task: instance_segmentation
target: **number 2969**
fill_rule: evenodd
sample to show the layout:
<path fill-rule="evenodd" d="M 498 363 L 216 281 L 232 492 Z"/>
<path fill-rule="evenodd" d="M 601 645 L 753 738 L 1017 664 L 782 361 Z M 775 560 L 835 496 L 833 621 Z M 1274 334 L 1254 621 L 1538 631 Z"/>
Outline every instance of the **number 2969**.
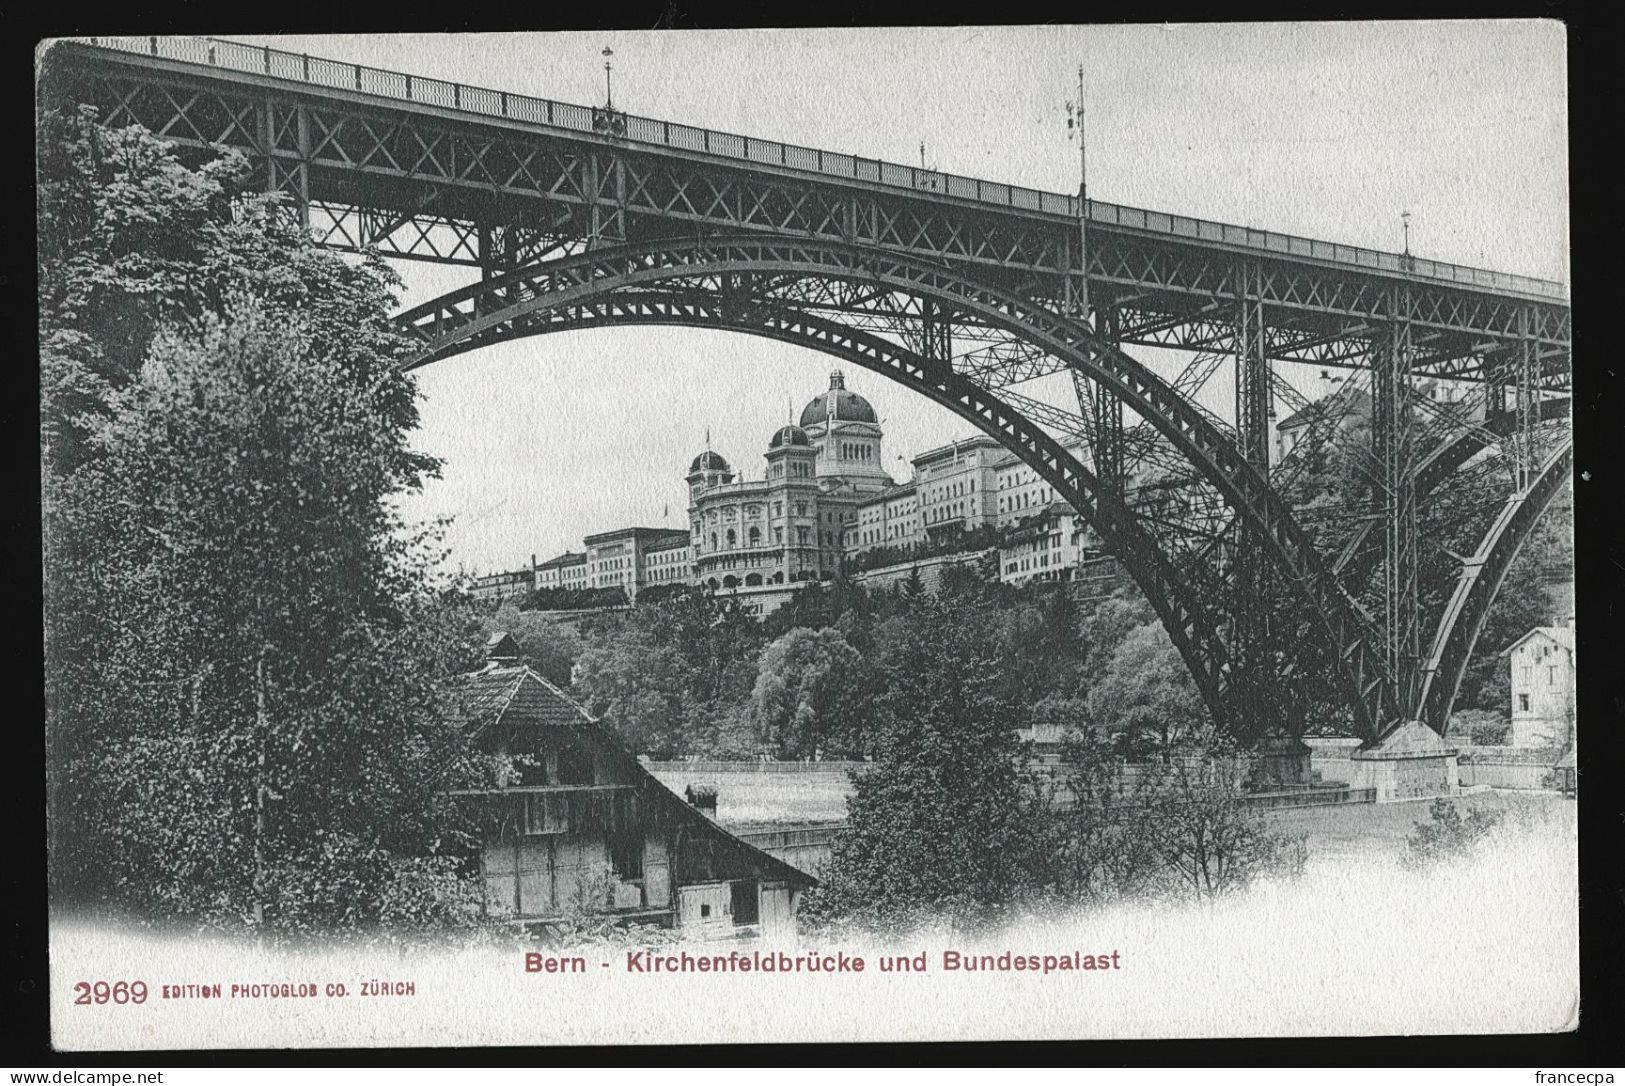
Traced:
<path fill-rule="evenodd" d="M 110 982 L 103 980 L 93 982 L 79 981 L 73 985 L 75 1005 L 142 1004 L 148 999 L 148 985 L 142 980 Z"/>

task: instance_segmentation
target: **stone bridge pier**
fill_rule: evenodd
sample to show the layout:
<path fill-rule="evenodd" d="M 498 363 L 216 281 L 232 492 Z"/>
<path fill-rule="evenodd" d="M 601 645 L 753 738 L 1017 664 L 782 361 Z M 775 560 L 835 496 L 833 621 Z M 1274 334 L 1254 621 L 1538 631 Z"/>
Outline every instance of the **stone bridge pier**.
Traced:
<path fill-rule="evenodd" d="M 1353 788 L 1374 788 L 1376 802 L 1380 803 L 1458 795 L 1459 791 L 1457 749 L 1420 720 L 1410 720 L 1388 731 L 1374 746 L 1360 750 L 1352 755 L 1354 769 Z"/>

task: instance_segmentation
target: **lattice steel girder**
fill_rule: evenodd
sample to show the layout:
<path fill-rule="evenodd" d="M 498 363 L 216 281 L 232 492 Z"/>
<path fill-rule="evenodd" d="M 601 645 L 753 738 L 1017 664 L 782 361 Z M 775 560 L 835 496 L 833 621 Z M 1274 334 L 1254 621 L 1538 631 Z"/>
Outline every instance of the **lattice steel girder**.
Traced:
<path fill-rule="evenodd" d="M 1235 423 L 1242 453 L 1254 465 L 1267 473 L 1269 462 L 1269 417 L 1272 400 L 1266 329 L 1266 312 L 1259 286 L 1264 269 L 1255 261 L 1244 261 L 1237 269 L 1239 281 L 1234 307 L 1236 372 L 1235 377 Z"/>
<path fill-rule="evenodd" d="M 1375 358 L 1372 373 L 1372 439 L 1378 466 L 1376 495 L 1385 533 L 1383 551 L 1383 627 L 1386 670 L 1394 682 L 1400 706 L 1409 708 L 1414 702 L 1420 659 L 1420 631 L 1414 437 L 1416 422 L 1412 406 L 1410 361 L 1413 328 L 1409 319 L 1412 298 L 1405 287 L 1391 287 L 1388 336 Z"/>
<path fill-rule="evenodd" d="M 385 215 L 350 206 L 313 200 L 308 206 L 308 221 L 318 243 L 337 250 L 356 252 L 372 248 L 387 257 L 477 267 L 482 264 L 479 228 L 477 224 L 430 213 L 408 213 Z"/>
<path fill-rule="evenodd" d="M 167 59 L 60 42 L 47 57 L 71 77 L 74 97 L 100 106 L 108 124 L 140 123 L 189 149 L 232 147 L 278 165 L 266 171 L 270 183 L 292 190 L 302 200 L 354 205 L 388 218 L 422 210 L 424 187 L 435 189 L 435 214 L 455 223 L 493 223 L 493 210 L 534 221 L 576 208 L 578 228 L 599 240 L 761 230 L 866 245 L 981 269 L 985 278 L 1044 297 L 1051 308 L 1063 309 L 1076 255 L 1074 216 L 1020 209 L 801 170 L 776 161 L 749 161 L 592 133 Z M 1241 253 L 1260 262 L 1261 296 L 1273 321 L 1290 328 L 1304 313 L 1358 319 L 1381 316 L 1381 297 L 1396 273 L 1330 264 L 1287 252 L 1263 254 L 1214 241 L 1090 222 L 1087 290 L 1095 306 L 1130 303 L 1163 323 L 1235 295 L 1234 266 Z M 1524 300 L 1474 288 L 1413 279 L 1415 330 L 1459 333 L 1476 341 L 1511 341 L 1520 335 L 1513 312 L 1526 306 L 1537 350 L 1567 354 L 1570 336 L 1567 304 Z M 1331 364 L 1361 348 L 1328 341 L 1300 360 Z M 401 254 L 461 261 L 461 252 L 439 257 L 430 246 Z"/>
<path fill-rule="evenodd" d="M 1572 475 L 1572 439 L 1566 439 L 1549 456 L 1527 487 L 1510 497 L 1472 557 L 1465 564 L 1453 594 L 1446 607 L 1421 674 L 1421 684 L 1413 715 L 1444 735 L 1459 688 L 1491 606 L 1509 569 L 1554 499 Z"/>
<path fill-rule="evenodd" d="M 528 313 L 618 292 L 681 283 L 688 289 L 713 291 L 720 275 L 736 272 L 843 279 L 929 298 L 939 306 L 1018 335 L 1083 373 L 1137 414 L 1156 425 L 1175 449 L 1247 519 L 1288 587 L 1302 600 L 1339 663 L 1337 678 L 1349 697 L 1362 733 L 1375 734 L 1376 722 L 1391 716 L 1392 694 L 1370 652 L 1370 632 L 1320 564 L 1318 556 L 1264 476 L 1240 457 L 1231 441 L 1149 370 L 1116 348 L 1100 342 L 1090 329 L 948 266 L 870 249 L 798 239 L 740 235 L 731 237 L 677 240 L 592 253 L 516 272 L 509 283 L 475 285 L 413 310 L 401 319 L 426 341 L 448 345 L 487 333 Z M 478 317 L 476 297 L 493 289 L 504 289 L 525 301 L 504 311 Z"/>
<path fill-rule="evenodd" d="M 1217 248 L 1169 245 L 1164 241 L 1091 230 L 1090 287 L 1100 299 L 1130 294 L 1138 318 L 1125 322 L 1125 339 L 1132 341 L 1143 328 L 1147 343 L 1164 346 L 1214 347 L 1224 335 L 1228 316 L 1205 315 L 1200 309 L 1206 300 L 1237 297 L 1239 272 L 1234 254 Z M 1271 321 L 1292 323 L 1304 316 L 1345 318 L 1347 330 L 1331 325 L 1315 337 L 1319 346 L 1332 346 L 1370 334 L 1360 330 L 1384 324 L 1387 284 L 1379 279 L 1300 262 L 1260 260 L 1256 295 L 1270 309 Z M 1407 285 L 1415 297 L 1413 329 L 1459 336 L 1462 352 L 1485 340 L 1510 343 L 1518 338 L 1520 310 L 1529 310 L 1541 342 L 1563 351 L 1569 344 L 1569 312 L 1566 306 L 1457 290 L 1415 280 Z M 1331 351 L 1327 357 L 1311 356 L 1286 360 L 1331 361 L 1347 351 Z M 1285 349 L 1284 343 L 1272 343 L 1272 351 Z"/>

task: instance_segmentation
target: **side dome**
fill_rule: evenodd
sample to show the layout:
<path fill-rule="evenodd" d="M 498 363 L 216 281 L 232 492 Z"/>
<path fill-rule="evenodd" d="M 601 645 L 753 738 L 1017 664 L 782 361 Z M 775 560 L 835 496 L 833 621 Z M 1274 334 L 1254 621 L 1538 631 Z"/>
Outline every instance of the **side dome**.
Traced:
<path fill-rule="evenodd" d="M 769 450 L 788 446 L 810 447 L 810 439 L 801 427 L 794 425 L 786 425 L 776 431 L 770 441 Z"/>
<path fill-rule="evenodd" d="M 800 417 L 800 426 L 805 427 L 820 424 L 832 417 L 836 420 L 877 424 L 878 420 L 873 408 L 863 396 L 845 389 L 843 373 L 837 370 L 831 373 L 829 390 L 820 394 L 807 404 Z"/>
<path fill-rule="evenodd" d="M 712 471 L 730 472 L 731 468 L 727 462 L 720 454 L 707 450 L 696 457 L 692 462 L 689 470 L 690 474 Z"/>

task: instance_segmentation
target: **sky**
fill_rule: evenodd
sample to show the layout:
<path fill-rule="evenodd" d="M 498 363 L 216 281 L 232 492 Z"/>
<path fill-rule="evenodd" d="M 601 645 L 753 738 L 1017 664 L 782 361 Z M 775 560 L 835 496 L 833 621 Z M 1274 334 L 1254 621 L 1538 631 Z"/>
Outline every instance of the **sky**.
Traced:
<path fill-rule="evenodd" d="M 1159 25 L 1153 26 L 235 37 L 320 56 L 587 105 L 604 101 L 603 47 L 613 48 L 615 106 L 637 114 L 902 163 L 925 161 L 935 169 L 1056 192 L 1076 191 L 1078 160 L 1064 123 L 1083 67 L 1090 195 L 1096 199 L 1393 251 L 1402 247 L 1401 211 L 1411 212 L 1410 249 L 1418 256 L 1568 282 L 1567 79 L 1562 26 L 1554 21 L 1486 21 L 1419 23 Z M 495 345 L 419 370 L 422 424 L 415 444 L 444 461 L 442 476 L 402 503 L 409 518 L 453 517 L 446 539 L 453 567 L 476 573 L 518 567 L 579 546 L 583 535 L 631 525 L 685 525 L 685 470 L 707 441 L 749 477 L 759 478 L 770 433 L 827 385 L 832 357 L 757 338 L 699 329 L 592 329 Z M 886 430 L 886 457 L 895 477 L 908 477 L 907 456 L 973 432 L 965 422 L 875 374 L 858 370 L 846 382 L 872 402 Z M 469 270 L 401 263 L 407 307 L 469 282 Z M 1231 387 L 1222 372 L 1200 398 L 1221 416 L 1230 414 Z M 1145 353 L 1160 373 L 1176 372 L 1179 355 Z M 1311 392 L 1318 374 L 1302 372 L 1287 379 Z"/>

